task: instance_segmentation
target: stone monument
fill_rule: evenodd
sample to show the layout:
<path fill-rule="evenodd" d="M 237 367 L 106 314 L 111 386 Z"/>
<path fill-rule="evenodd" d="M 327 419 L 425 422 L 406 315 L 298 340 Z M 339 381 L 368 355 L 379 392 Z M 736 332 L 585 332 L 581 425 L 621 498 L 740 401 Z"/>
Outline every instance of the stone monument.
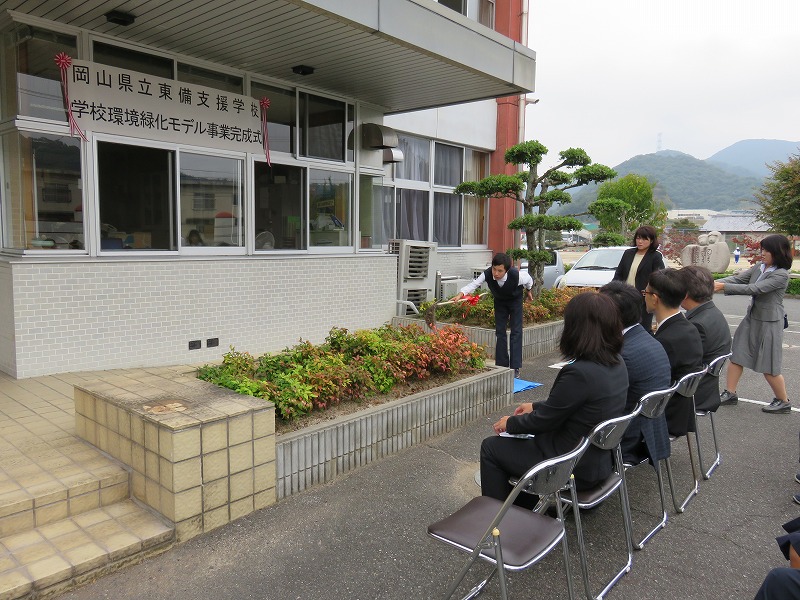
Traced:
<path fill-rule="evenodd" d="M 681 253 L 681 264 L 685 266 L 690 265 L 702 266 L 707 268 L 713 273 L 720 273 L 724 272 L 728 269 L 730 261 L 730 251 L 727 244 L 724 241 L 724 236 L 718 231 L 712 231 L 707 234 L 701 234 L 698 239 L 698 243 L 687 245 Z"/>

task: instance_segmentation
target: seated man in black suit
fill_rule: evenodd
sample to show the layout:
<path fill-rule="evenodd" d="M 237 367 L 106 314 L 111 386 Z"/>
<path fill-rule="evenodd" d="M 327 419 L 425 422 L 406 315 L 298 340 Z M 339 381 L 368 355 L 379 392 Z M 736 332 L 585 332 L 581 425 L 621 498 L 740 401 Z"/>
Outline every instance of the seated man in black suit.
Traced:
<path fill-rule="evenodd" d="M 700 335 L 695 327 L 689 323 L 680 311 L 680 304 L 686 296 L 686 287 L 678 270 L 668 268 L 653 273 L 648 280 L 648 284 L 643 292 L 648 312 L 654 315 L 657 323 L 655 338 L 663 345 L 669 359 L 673 381 L 677 381 L 685 375 L 702 369 L 703 350 Z M 665 411 L 669 432 L 672 436 L 682 436 L 694 430 L 694 411 L 691 397 L 674 394 Z"/>
<path fill-rule="evenodd" d="M 696 327 L 700 335 L 703 349 L 703 364 L 710 364 L 714 359 L 727 354 L 731 351 L 731 338 L 729 326 L 724 316 L 712 301 L 714 290 L 714 278 L 707 268 L 699 266 L 688 266 L 680 269 L 688 293 L 680 305 L 686 310 L 685 318 Z M 719 385 L 719 378 L 707 374 L 702 379 L 695 394 L 695 405 L 698 410 L 716 411 L 720 404 Z"/>
<path fill-rule="evenodd" d="M 629 413 L 633 411 L 641 397 L 651 392 L 668 389 L 671 381 L 671 373 L 669 360 L 663 346 L 640 324 L 641 316 L 642 295 L 635 287 L 620 281 L 613 281 L 600 288 L 600 293 L 609 296 L 614 302 L 619 310 L 623 327 L 623 344 L 621 355 L 627 368 L 629 384 L 626 403 L 625 412 Z M 666 419 L 664 415 L 655 420 L 639 415 L 631 423 L 622 439 L 621 445 L 624 463 L 637 464 L 646 459 L 650 460 L 652 464 L 670 456 L 670 445 Z"/>

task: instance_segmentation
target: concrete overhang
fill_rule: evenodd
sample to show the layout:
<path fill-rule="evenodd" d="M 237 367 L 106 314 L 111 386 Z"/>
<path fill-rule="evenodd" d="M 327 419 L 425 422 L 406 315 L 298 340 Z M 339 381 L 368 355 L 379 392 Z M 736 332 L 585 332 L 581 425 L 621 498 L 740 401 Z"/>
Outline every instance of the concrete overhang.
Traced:
<path fill-rule="evenodd" d="M 209 0 L 190 2 L 183 0 L 127 0 L 108 2 L 93 0 L 44 0 L 37 2 L 14 0 L 2 4 L 12 11 L 111 36 L 132 43 L 267 77 L 294 85 L 356 99 L 378 106 L 388 114 L 532 92 L 535 78 L 535 53 L 526 47 L 431 0 Z M 105 14 L 114 9 L 135 16 L 133 24 L 120 25 L 107 22 Z M 293 74 L 292 66 L 305 65 L 315 68 L 312 75 Z"/>

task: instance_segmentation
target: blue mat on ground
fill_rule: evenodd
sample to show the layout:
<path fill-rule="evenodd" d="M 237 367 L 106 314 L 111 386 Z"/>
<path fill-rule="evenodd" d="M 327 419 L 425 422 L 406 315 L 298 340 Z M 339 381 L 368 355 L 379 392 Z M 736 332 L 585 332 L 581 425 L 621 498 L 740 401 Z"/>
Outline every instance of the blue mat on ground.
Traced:
<path fill-rule="evenodd" d="M 514 393 L 520 392 L 528 390 L 533 389 L 542 385 L 541 383 L 526 381 L 521 379 L 515 378 L 514 381 Z"/>

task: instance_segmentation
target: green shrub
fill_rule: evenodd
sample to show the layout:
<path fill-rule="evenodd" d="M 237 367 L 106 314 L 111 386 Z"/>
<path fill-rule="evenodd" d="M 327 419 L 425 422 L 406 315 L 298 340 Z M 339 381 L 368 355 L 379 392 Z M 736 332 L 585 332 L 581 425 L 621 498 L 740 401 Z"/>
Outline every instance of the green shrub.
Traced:
<path fill-rule="evenodd" d="M 488 293 L 473 305 L 467 302 L 448 304 L 436 307 L 436 322 L 456 322 L 460 324 L 495 329 L 494 298 Z M 567 288 L 559 289 L 543 289 L 540 297 L 533 302 L 524 301 L 523 306 L 523 327 L 541 323 L 561 319 L 566 305 L 572 297 L 587 290 L 576 288 Z M 424 315 L 433 302 L 426 302 L 420 306 L 420 315 Z"/>
<path fill-rule="evenodd" d="M 443 327 L 429 334 L 416 325 L 396 327 L 387 325 L 378 329 L 357 331 L 351 334 L 340 328 L 332 329 L 323 344 L 315 346 L 305 340 L 277 354 L 266 354 L 257 358 L 231 347 L 219 365 L 206 365 L 197 370 L 199 378 L 229 389 L 273 402 L 280 418 L 291 421 L 314 410 L 322 410 L 345 401 L 360 401 L 372 394 L 389 392 L 398 383 L 429 378 L 432 374 L 452 374 L 477 370 L 485 366 L 483 349 L 467 339 L 461 330 L 455 327 Z"/>

